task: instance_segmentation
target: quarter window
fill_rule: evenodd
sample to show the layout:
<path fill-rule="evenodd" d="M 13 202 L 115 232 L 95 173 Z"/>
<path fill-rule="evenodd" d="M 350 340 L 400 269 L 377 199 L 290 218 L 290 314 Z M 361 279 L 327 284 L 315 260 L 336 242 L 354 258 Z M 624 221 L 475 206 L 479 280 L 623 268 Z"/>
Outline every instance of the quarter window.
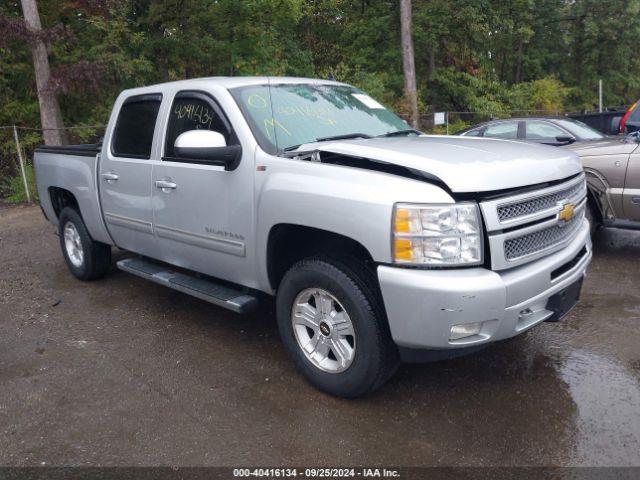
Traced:
<path fill-rule="evenodd" d="M 475 137 L 480 136 L 481 130 L 483 129 L 479 128 L 477 129 L 471 130 L 463 134 L 465 135 L 462 136 L 466 136 Z"/>
<path fill-rule="evenodd" d="M 161 102 L 161 95 L 143 95 L 136 97 L 131 97 L 126 100 L 120 110 L 116 124 L 112 146 L 113 155 L 120 157 L 150 159 L 151 151 L 156 122 Z"/>
<path fill-rule="evenodd" d="M 215 131 L 222 134 L 225 138 L 227 145 L 238 142 L 232 142 L 232 135 L 224 120 L 219 113 L 218 109 L 214 107 L 212 103 L 205 99 L 202 94 L 177 96 L 173 103 L 169 116 L 165 148 L 165 157 L 175 157 L 174 148 L 175 141 L 180 134 L 190 130 L 208 130 Z"/>

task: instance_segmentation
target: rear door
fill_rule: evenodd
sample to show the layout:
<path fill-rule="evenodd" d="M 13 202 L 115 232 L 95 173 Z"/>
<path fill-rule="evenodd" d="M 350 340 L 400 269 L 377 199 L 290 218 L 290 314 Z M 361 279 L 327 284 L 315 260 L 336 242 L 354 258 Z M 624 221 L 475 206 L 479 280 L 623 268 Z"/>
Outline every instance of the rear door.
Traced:
<path fill-rule="evenodd" d="M 152 161 L 154 139 L 162 95 L 158 93 L 128 97 L 121 105 L 111 137 L 110 145 L 104 146 L 99 168 L 99 189 L 103 214 L 108 230 L 116 245 L 121 248 L 153 257 L 155 249 L 152 225 L 153 211 L 151 203 L 151 189 Z"/>
<path fill-rule="evenodd" d="M 161 259 L 169 263 L 234 282 L 246 284 L 249 280 L 244 272 L 251 270 L 247 264 L 247 250 L 252 246 L 247 243 L 252 238 L 253 206 L 253 151 L 243 147 L 242 158 L 238 166 L 229 171 L 218 163 L 179 157 L 174 151 L 174 141 L 180 134 L 190 130 L 206 129 L 222 133 L 228 146 L 240 143 L 226 115 L 212 94 L 199 91 L 180 91 L 175 96 L 168 111 L 165 130 L 164 151 L 161 161 L 155 163 L 153 174 L 154 229 Z"/>

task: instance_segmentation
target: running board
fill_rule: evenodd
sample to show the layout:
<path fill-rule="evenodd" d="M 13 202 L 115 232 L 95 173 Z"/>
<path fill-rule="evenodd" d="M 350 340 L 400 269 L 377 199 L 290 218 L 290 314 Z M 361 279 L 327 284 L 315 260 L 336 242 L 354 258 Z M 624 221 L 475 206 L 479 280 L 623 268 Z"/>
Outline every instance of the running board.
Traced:
<path fill-rule="evenodd" d="M 131 258 L 118 261 L 116 265 L 119 269 L 159 284 L 173 289 L 238 313 L 245 313 L 257 307 L 257 298 L 220 284 L 185 274 L 173 271 L 164 266 L 140 258 Z"/>
<path fill-rule="evenodd" d="M 635 230 L 640 230 L 640 222 L 636 221 L 627 220 L 609 219 L 605 219 L 603 223 L 604 227 L 615 228 Z"/>

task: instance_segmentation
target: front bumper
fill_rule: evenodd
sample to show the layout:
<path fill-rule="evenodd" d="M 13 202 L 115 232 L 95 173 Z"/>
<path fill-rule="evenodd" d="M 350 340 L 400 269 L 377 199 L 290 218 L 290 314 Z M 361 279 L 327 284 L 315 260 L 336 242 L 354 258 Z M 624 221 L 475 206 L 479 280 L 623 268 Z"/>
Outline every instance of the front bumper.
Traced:
<path fill-rule="evenodd" d="M 378 266 L 378 276 L 392 336 L 397 345 L 405 349 L 465 349 L 512 337 L 551 317 L 553 312 L 545 308 L 550 297 L 582 278 L 591 259 L 592 251 L 588 223 L 585 219 L 575 238 L 562 250 L 533 262 L 507 270 L 496 272 L 482 268 L 427 270 Z M 481 331 L 476 335 L 450 341 L 451 326 L 475 322 L 483 322 Z"/>

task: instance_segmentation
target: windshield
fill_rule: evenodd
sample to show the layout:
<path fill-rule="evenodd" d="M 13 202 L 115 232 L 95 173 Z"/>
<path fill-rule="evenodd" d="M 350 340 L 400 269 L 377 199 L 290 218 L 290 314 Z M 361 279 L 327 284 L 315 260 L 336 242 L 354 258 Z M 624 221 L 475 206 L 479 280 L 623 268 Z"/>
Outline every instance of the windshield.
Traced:
<path fill-rule="evenodd" d="M 361 134 L 368 136 L 375 136 L 408 129 L 407 123 L 366 94 L 350 86 L 319 84 L 277 84 L 275 85 L 255 85 L 237 88 L 230 90 L 258 141 L 264 150 L 272 153 L 327 137 L 342 135 Z"/>
<path fill-rule="evenodd" d="M 582 122 L 575 120 L 557 119 L 559 120 L 555 120 L 558 124 L 571 132 L 575 136 L 583 140 L 593 140 L 602 139 L 606 137 L 596 130 L 592 128 L 586 124 Z"/>

